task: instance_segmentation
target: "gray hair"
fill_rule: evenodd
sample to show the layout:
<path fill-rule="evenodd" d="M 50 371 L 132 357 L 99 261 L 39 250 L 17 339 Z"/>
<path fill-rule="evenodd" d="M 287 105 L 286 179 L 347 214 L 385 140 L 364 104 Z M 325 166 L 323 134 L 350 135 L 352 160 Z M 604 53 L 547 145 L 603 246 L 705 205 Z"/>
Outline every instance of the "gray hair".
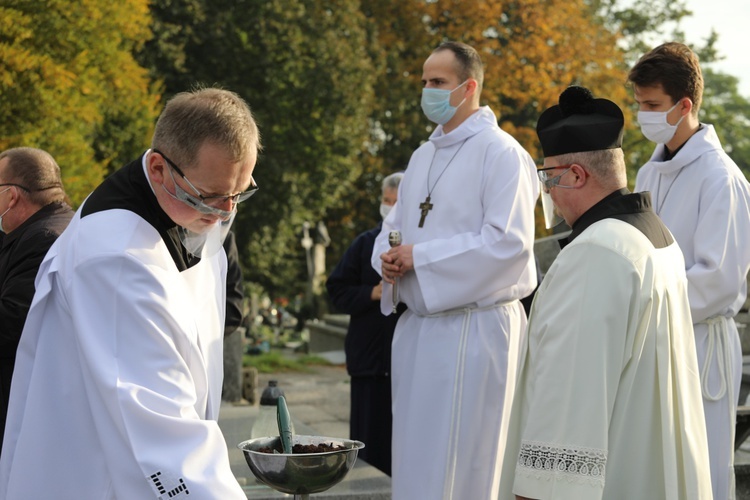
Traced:
<path fill-rule="evenodd" d="M 620 147 L 611 149 L 563 154 L 558 156 L 559 164 L 579 164 L 586 168 L 586 171 L 604 188 L 615 190 L 626 187 L 627 183 L 626 169 L 624 155 Z"/>
<path fill-rule="evenodd" d="M 261 147 L 259 131 L 249 106 L 237 93 L 215 88 L 206 88 L 177 94 L 167 104 L 157 122 L 152 141 L 152 148 L 162 150 L 181 167 L 189 168 L 198 164 L 198 150 L 207 142 L 222 148 L 238 162 L 256 158 Z"/>
<path fill-rule="evenodd" d="M 382 190 L 389 189 L 398 189 L 400 183 L 404 175 L 404 172 L 397 172 L 392 174 L 391 174 L 384 178 L 382 182 Z"/>
<path fill-rule="evenodd" d="M 21 186 L 20 191 L 34 204 L 41 207 L 54 202 L 64 202 L 66 197 L 61 178 L 61 172 L 60 168 L 52 156 L 44 150 L 28 147 L 19 147 L 6 150 L 0 154 L 0 160 L 8 157 L 8 162 L 2 174 L 6 182 Z"/>

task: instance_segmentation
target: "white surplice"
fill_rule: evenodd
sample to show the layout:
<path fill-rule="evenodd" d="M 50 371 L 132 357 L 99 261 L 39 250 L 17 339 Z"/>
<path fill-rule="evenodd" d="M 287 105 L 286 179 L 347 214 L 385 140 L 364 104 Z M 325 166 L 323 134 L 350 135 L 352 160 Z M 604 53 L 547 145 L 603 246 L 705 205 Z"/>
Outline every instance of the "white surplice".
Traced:
<path fill-rule="evenodd" d="M 639 170 L 636 182 L 636 191 L 651 191 L 655 210 L 673 234 L 685 257 L 691 312 L 693 318 L 698 359 L 702 374 L 705 414 L 715 500 L 734 499 L 734 437 L 737 403 L 741 383 L 742 355 L 739 337 L 733 317 L 737 314 L 746 298 L 746 279 L 750 265 L 750 189 L 744 175 L 724 151 L 712 125 L 703 124 L 701 129 L 690 138 L 671 160 L 663 162 L 664 145 L 657 145 L 650 161 Z"/>
<path fill-rule="evenodd" d="M 676 243 L 658 250 L 641 231 L 621 220 L 605 219 L 592 224 L 562 250 L 553 263 L 535 295 L 522 354 L 501 479 L 501 500 L 515 500 L 515 495 L 544 500 L 711 500 L 705 425 L 702 418 L 702 404 L 682 256 Z"/>
<path fill-rule="evenodd" d="M 414 271 L 400 279 L 400 298 L 409 308 L 400 319 L 395 332 L 392 351 L 393 423 L 393 500 L 496 499 L 509 405 L 515 378 L 519 344 L 527 320 L 519 299 L 531 294 L 537 281 L 533 252 L 534 210 L 539 185 L 533 160 L 515 140 L 499 128 L 493 112 L 485 106 L 447 135 L 439 125 L 428 141 L 415 151 L 400 185 L 398 202 L 386 219 L 373 251 L 373 267 L 381 273 L 380 254 L 388 250 L 388 233 L 395 229 L 401 231 L 403 244 L 413 244 Z M 392 310 L 392 286 L 385 284 L 380 308 L 386 315 Z M 420 229 L 420 206 L 430 191 L 432 207 Z"/>
<path fill-rule="evenodd" d="M 159 233 L 143 219 L 127 210 L 111 210 L 82 217 L 80 210 L 46 256 L 37 275 L 36 292 L 19 348 L 0 468 L 0 498 L 11 500 L 48 499 L 76 500 L 89 499 L 246 499 L 230 469 L 226 444 L 217 422 L 223 375 L 222 349 L 226 262 L 224 251 L 204 256 L 198 264 L 180 273 Z"/>

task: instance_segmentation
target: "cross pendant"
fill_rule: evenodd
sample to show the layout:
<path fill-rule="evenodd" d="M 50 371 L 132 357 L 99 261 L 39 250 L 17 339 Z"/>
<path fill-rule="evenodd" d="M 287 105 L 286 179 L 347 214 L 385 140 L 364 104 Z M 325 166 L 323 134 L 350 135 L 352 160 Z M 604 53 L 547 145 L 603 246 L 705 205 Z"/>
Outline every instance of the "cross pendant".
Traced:
<path fill-rule="evenodd" d="M 424 224 L 425 219 L 429 211 L 433 208 L 433 204 L 429 202 L 431 198 L 428 194 L 424 202 L 420 203 L 419 207 L 421 210 L 421 216 L 418 227 L 422 228 Z"/>

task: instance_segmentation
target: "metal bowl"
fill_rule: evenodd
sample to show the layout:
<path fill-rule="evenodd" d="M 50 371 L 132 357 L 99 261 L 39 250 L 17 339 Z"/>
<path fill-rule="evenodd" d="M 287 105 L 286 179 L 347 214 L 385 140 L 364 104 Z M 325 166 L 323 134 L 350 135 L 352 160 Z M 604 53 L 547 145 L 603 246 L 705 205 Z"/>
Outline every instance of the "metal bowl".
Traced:
<path fill-rule="evenodd" d="M 364 448 L 364 442 L 317 436 L 293 435 L 293 444 L 316 445 L 323 443 L 345 447 L 341 450 L 318 453 L 294 454 L 271 454 L 257 451 L 264 447 L 281 448 L 279 436 L 251 439 L 238 444 L 238 448 L 242 450 L 248 465 L 255 476 L 263 483 L 280 492 L 299 495 L 316 493 L 324 491 L 340 482 L 354 465 L 356 461 L 358 450 Z"/>

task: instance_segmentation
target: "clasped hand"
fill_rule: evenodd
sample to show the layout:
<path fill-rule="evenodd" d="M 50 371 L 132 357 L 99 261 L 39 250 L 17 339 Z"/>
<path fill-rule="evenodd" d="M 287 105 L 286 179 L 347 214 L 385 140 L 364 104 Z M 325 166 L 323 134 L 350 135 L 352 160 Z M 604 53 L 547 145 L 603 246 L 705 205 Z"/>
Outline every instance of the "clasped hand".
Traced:
<path fill-rule="evenodd" d="M 390 249 L 386 252 L 380 255 L 382 263 L 382 276 L 384 281 L 388 283 L 393 284 L 396 278 L 400 278 L 413 269 L 413 260 L 412 255 L 413 249 L 413 245 L 400 245 Z"/>

